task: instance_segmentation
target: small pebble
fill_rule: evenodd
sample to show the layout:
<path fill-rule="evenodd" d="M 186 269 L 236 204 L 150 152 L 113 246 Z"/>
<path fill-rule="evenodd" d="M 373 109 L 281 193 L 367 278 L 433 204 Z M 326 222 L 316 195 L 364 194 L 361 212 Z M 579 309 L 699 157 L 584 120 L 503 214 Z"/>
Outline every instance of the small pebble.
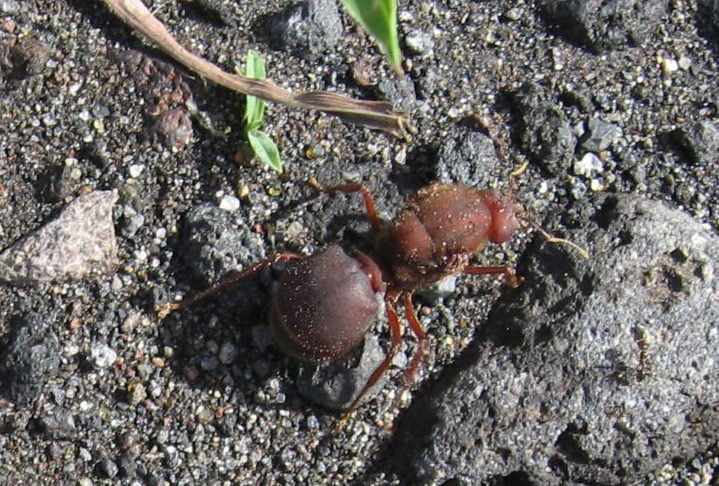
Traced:
<path fill-rule="evenodd" d="M 521 17 L 522 11 L 519 7 L 514 7 L 510 9 L 505 13 L 505 17 L 509 20 L 515 21 L 520 19 Z"/>
<path fill-rule="evenodd" d="M 661 67 L 662 73 L 665 77 L 667 77 L 679 70 L 679 64 L 675 59 L 671 58 L 663 58 L 660 63 Z"/>
<path fill-rule="evenodd" d="M 140 164 L 133 164 L 129 166 L 128 171 L 129 175 L 133 178 L 137 178 L 141 175 L 145 168 L 144 165 Z"/>
<path fill-rule="evenodd" d="M 238 350 L 231 342 L 226 342 L 221 345 L 219 352 L 218 358 L 221 363 L 226 365 L 234 362 L 238 355 Z"/>
<path fill-rule="evenodd" d="M 200 361 L 200 366 L 203 370 L 210 371 L 217 369 L 219 365 L 219 361 L 217 357 L 213 356 L 204 356 Z"/>
<path fill-rule="evenodd" d="M 143 384 L 138 382 L 132 382 L 128 387 L 129 396 L 129 400 L 132 405 L 137 405 L 143 401 L 147 397 L 147 393 L 145 388 Z"/>
<path fill-rule="evenodd" d="M 89 360 L 94 367 L 98 369 L 108 368 L 114 363 L 117 358 L 117 353 L 110 347 L 103 343 L 97 343 L 91 348 Z"/>
<path fill-rule="evenodd" d="M 319 421 L 316 416 L 312 415 L 309 415 L 306 420 L 306 424 L 308 429 L 315 429 L 319 428 Z"/>
<path fill-rule="evenodd" d="M 115 462 L 109 459 L 106 459 L 100 462 L 100 466 L 105 475 L 110 479 L 115 477 L 118 473 L 119 469 Z"/>
<path fill-rule="evenodd" d="M 593 153 L 587 153 L 579 160 L 574 162 L 573 169 L 575 174 L 589 178 L 594 174 L 602 171 L 602 160 Z"/>
<path fill-rule="evenodd" d="M 226 195 L 222 197 L 222 198 L 219 204 L 220 209 L 222 209 L 226 211 L 231 212 L 237 211 L 240 207 L 240 201 L 238 198 L 231 195 Z"/>

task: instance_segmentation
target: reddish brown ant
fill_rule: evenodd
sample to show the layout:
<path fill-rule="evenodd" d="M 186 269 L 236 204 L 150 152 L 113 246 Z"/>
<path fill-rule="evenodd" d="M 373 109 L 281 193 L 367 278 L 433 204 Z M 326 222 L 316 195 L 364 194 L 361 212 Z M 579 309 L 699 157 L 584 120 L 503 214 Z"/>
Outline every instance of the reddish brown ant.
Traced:
<path fill-rule="evenodd" d="M 501 274 L 510 286 L 516 287 L 520 282 L 512 266 L 474 266 L 469 264 L 470 258 L 488 243 L 508 242 L 519 227 L 522 211 L 512 198 L 504 196 L 493 190 L 481 190 L 455 185 L 435 183 L 410 196 L 405 207 L 393 221 L 383 226 L 378 218 L 373 197 L 367 188 L 359 184 L 348 184 L 325 188 L 313 180 L 312 185 L 322 192 L 362 193 L 376 247 L 372 257 L 356 251 L 349 255 L 336 244 L 304 258 L 283 252 L 232 275 L 188 300 L 163 306 L 160 310 L 161 317 L 178 308 L 197 301 L 245 278 L 279 260 L 290 261 L 272 298 L 270 322 L 278 344 L 287 354 L 307 362 L 321 362 L 336 359 L 360 343 L 378 312 L 377 294 L 383 294 L 390 331 L 390 348 L 381 364 L 376 368 L 349 407 L 346 416 L 352 412 L 367 392 L 387 370 L 401 342 L 400 324 L 395 307 L 398 300 L 402 299 L 407 322 L 417 341 L 417 347 L 404 374 L 403 385 L 409 386 L 420 365 L 424 352 L 426 335 L 416 315 L 412 300 L 414 291 L 439 281 L 449 275 L 463 273 L 475 275 Z M 552 241 L 566 241 L 550 237 L 543 232 Z"/>

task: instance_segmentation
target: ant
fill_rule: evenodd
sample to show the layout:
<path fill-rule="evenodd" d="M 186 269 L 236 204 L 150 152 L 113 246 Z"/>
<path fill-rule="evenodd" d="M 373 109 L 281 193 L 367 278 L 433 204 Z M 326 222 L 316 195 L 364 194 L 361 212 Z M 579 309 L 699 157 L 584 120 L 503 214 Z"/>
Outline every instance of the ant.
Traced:
<path fill-rule="evenodd" d="M 270 312 L 270 324 L 279 347 L 289 355 L 299 360 L 314 363 L 334 360 L 360 343 L 378 313 L 377 294 L 383 297 L 390 330 L 390 347 L 385 357 L 350 404 L 339 426 L 351 415 L 367 392 L 387 370 L 401 343 L 400 324 L 396 309 L 397 301 L 402 301 L 408 326 L 417 339 L 417 347 L 404 373 L 402 386 L 409 387 L 421 363 L 425 351 L 426 335 L 417 317 L 412 300 L 413 293 L 450 275 L 461 273 L 476 275 L 496 274 L 503 276 L 508 285 L 515 288 L 522 282 L 512 266 L 475 266 L 470 264 L 470 258 L 488 243 L 502 243 L 510 240 L 525 220 L 520 206 L 510 197 L 489 189 L 481 190 L 457 185 L 434 183 L 408 197 L 405 208 L 387 225 L 378 218 L 373 196 L 364 185 L 353 183 L 324 188 L 312 178 L 310 184 L 323 193 L 361 193 L 375 242 L 373 257 L 353 249 L 349 254 L 335 243 L 307 258 L 290 253 L 279 253 L 244 270 L 234 273 L 188 300 L 167 304 L 157 309 L 161 319 L 173 311 L 211 295 L 252 275 L 277 261 L 289 262 L 272 297 Z M 586 253 L 571 242 L 551 236 L 537 228 L 549 241 L 566 243 Z"/>

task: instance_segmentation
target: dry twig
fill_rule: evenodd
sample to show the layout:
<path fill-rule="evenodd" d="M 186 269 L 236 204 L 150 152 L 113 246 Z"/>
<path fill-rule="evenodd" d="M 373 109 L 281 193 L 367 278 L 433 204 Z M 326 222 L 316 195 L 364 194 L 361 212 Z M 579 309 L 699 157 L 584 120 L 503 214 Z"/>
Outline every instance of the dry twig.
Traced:
<path fill-rule="evenodd" d="M 391 103 L 384 102 L 356 100 L 336 93 L 317 91 L 311 91 L 294 94 L 278 86 L 270 80 L 253 79 L 225 72 L 214 64 L 190 52 L 178 43 L 159 20 L 155 17 L 140 0 L 102 0 L 110 9 L 127 24 L 150 40 L 170 56 L 183 65 L 201 76 L 229 89 L 261 98 L 267 101 L 280 103 L 291 107 L 322 111 L 339 117 L 348 122 L 382 130 L 399 137 L 404 136 L 404 119 L 398 112 L 394 111 Z"/>

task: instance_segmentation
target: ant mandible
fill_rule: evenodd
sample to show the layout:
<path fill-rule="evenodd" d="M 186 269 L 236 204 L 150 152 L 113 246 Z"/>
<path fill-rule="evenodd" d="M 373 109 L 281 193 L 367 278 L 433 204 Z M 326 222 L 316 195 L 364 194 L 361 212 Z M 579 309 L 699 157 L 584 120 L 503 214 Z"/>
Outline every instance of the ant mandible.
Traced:
<path fill-rule="evenodd" d="M 491 189 L 479 190 L 458 185 L 434 183 L 410 196 L 405 207 L 394 220 L 383 226 L 377 215 L 374 200 L 369 190 L 361 184 L 347 184 L 324 188 L 314 179 L 309 182 L 323 193 L 362 193 L 375 244 L 373 257 L 354 250 L 349 255 L 336 243 L 306 258 L 290 253 L 279 253 L 244 270 L 237 272 L 187 300 L 163 305 L 158 311 L 161 317 L 230 286 L 277 261 L 290 261 L 271 299 L 270 324 L 279 347 L 289 355 L 301 361 L 316 363 L 334 360 L 360 343 L 378 313 L 377 294 L 383 295 L 390 332 L 390 347 L 383 360 L 351 403 L 345 414 L 349 416 L 369 390 L 387 370 L 401 343 L 401 331 L 395 304 L 401 299 L 407 322 L 418 343 L 403 377 L 403 387 L 410 386 L 424 356 L 426 336 L 414 310 L 412 295 L 417 290 L 439 281 L 449 275 L 461 273 L 476 275 L 500 274 L 512 288 L 521 283 L 512 266 L 475 266 L 469 264 L 470 258 L 488 243 L 507 242 L 521 226 L 522 210 L 514 200 Z M 570 243 L 542 232 L 549 240 Z"/>

